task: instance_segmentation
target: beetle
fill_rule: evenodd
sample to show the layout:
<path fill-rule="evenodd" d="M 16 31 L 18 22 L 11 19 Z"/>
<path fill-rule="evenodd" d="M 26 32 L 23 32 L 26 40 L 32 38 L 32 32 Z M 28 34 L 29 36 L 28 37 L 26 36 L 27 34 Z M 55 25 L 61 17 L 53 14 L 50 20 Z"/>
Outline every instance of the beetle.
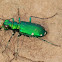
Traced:
<path fill-rule="evenodd" d="M 38 24 L 33 23 L 32 24 L 30 20 L 30 22 L 21 21 L 20 23 L 20 16 L 19 18 L 19 23 L 15 22 L 16 21 L 11 22 L 10 20 L 5 20 L 5 22 L 4 22 L 2 27 L 6 30 L 10 29 L 14 30 L 18 30 L 19 32 L 19 34 L 21 34 L 29 36 L 38 37 L 42 37 L 47 34 L 47 31 L 45 31 L 44 27 Z M 31 20 L 31 17 L 30 18 Z M 13 18 L 13 20 L 14 20 L 14 19 Z"/>
<path fill-rule="evenodd" d="M 50 42 L 41 38 L 42 37 L 46 35 L 47 33 L 47 32 L 44 27 L 38 24 L 34 23 L 31 22 L 31 19 L 32 17 L 42 19 L 48 19 L 54 17 L 56 14 L 57 16 L 57 13 L 52 16 L 47 18 L 41 18 L 33 16 L 31 16 L 30 15 L 29 22 L 24 21 L 20 21 L 20 16 L 19 18 L 19 22 L 15 22 L 13 17 L 12 19 L 11 17 L 12 21 L 9 20 L 11 19 L 8 19 L 4 20 L 0 18 L 0 29 L 3 28 L 5 29 L 3 30 L 9 30 L 9 29 L 13 31 L 13 33 L 9 40 L 8 40 L 7 44 L 5 48 L 2 52 L 3 53 L 6 49 L 7 48 L 9 43 L 10 43 L 11 38 L 13 37 L 17 30 L 18 33 L 19 31 L 18 38 L 22 35 L 24 35 L 30 37 L 35 37 L 50 44 L 55 46 L 59 46 L 60 48 L 60 45 L 57 45 Z M 17 54 L 19 57 L 18 52 L 18 48 L 17 51 L 14 51 L 16 52 L 12 55 L 16 55 L 15 56 L 17 60 Z M 18 9 L 18 17 L 19 15 L 19 7 Z M 11 62 L 14 58 L 10 61 Z M 18 47 L 18 43 L 17 46 Z M 17 42 L 18 42 L 18 41 L 17 40 Z"/>
<path fill-rule="evenodd" d="M 42 19 L 48 19 L 53 17 L 58 14 L 56 12 L 56 14 L 52 16 L 47 18 L 41 18 L 33 16 L 30 16 L 29 21 L 29 22 L 24 21 L 20 21 L 20 16 L 19 18 L 19 22 L 15 22 L 14 19 L 15 18 L 10 18 L 14 21 L 10 21 L 10 19 L 5 19 L 7 20 L 0 19 L 0 28 L 4 28 L 4 30 L 8 30 L 11 29 L 14 33 L 14 34 L 13 33 L 9 40 L 8 41 L 7 45 L 9 43 L 12 37 L 13 36 L 14 36 L 15 33 L 16 31 L 20 33 L 19 34 L 18 37 L 22 35 L 25 35 L 29 37 L 31 36 L 34 37 L 39 38 L 39 39 L 51 44 L 55 46 L 60 46 L 55 44 L 54 44 L 48 41 L 38 37 L 42 37 L 46 35 L 47 33 L 47 32 L 44 27 L 38 24 L 34 23 L 31 22 L 31 19 L 32 17 Z M 19 15 L 19 7 L 18 9 L 18 17 Z M 7 47 L 6 46 L 6 48 L 7 48 Z"/>

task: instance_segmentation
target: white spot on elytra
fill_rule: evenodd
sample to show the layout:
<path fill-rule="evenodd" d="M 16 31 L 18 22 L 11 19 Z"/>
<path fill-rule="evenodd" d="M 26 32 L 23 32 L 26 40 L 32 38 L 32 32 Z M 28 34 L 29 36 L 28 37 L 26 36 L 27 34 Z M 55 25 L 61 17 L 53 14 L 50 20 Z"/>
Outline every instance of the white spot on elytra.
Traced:
<path fill-rule="evenodd" d="M 46 32 L 43 34 L 46 35 Z"/>
<path fill-rule="evenodd" d="M 43 34 L 39 35 L 42 36 L 42 35 Z"/>
<path fill-rule="evenodd" d="M 34 33 L 30 34 L 33 35 L 34 35 Z"/>

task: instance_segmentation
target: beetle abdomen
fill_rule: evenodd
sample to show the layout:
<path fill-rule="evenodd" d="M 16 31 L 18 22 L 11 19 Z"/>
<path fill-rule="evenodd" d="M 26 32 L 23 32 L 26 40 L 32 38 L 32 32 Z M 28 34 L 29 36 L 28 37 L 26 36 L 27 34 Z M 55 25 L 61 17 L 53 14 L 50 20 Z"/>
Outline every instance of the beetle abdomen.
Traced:
<path fill-rule="evenodd" d="M 40 36 L 44 36 L 46 33 L 45 29 L 41 26 L 37 24 L 28 22 L 22 21 L 21 22 L 19 25 L 20 27 L 19 31 L 21 31 L 19 32 L 25 34 L 29 36 L 34 36 L 39 37 Z"/>

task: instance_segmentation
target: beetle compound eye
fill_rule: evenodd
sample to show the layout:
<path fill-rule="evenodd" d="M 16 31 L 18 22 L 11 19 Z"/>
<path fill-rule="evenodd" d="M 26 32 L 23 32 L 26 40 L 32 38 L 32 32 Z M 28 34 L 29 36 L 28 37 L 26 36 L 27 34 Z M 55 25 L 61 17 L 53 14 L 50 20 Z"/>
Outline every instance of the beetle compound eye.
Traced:
<path fill-rule="evenodd" d="M 10 26 L 6 25 L 5 24 L 5 28 L 8 28 Z"/>
<path fill-rule="evenodd" d="M 4 26 L 7 30 L 9 27 L 8 25 L 4 25 Z"/>

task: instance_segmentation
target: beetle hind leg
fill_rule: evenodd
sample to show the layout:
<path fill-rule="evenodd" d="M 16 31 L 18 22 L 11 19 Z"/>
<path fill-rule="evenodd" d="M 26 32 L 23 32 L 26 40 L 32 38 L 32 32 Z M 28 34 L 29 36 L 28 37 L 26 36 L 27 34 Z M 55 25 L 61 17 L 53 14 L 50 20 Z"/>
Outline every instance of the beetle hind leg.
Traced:
<path fill-rule="evenodd" d="M 57 45 L 48 41 L 41 38 L 42 39 L 38 38 L 41 40 L 50 44 L 55 46 L 62 47 L 59 45 Z"/>
<path fill-rule="evenodd" d="M 55 14 L 51 16 L 46 18 L 42 18 L 33 16 L 30 16 L 30 17 L 42 19 L 48 19 L 52 18 L 58 14 L 56 12 Z"/>

